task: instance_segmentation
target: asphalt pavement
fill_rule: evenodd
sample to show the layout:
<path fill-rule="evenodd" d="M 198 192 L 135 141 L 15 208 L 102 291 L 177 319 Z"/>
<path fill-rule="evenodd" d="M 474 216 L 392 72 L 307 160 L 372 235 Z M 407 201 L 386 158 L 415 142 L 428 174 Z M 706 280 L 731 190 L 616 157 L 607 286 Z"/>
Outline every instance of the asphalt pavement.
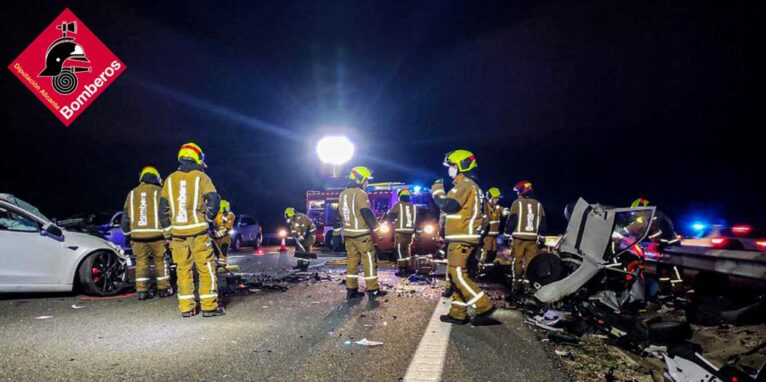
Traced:
<path fill-rule="evenodd" d="M 230 298 L 227 304 L 227 315 L 222 317 L 181 319 L 175 297 L 141 302 L 134 297 L 90 300 L 79 294 L 0 295 L 0 380 L 81 381 L 85 380 L 290 381 L 398 381 L 403 379 L 438 303 L 439 285 L 407 285 L 393 275 L 393 268 L 380 266 L 381 283 L 390 289 L 389 295 L 372 304 L 366 298 L 356 304 L 345 302 L 345 288 L 339 284 L 345 267 L 323 263 L 337 258 L 325 256 L 313 261 L 312 270 L 321 274 L 321 279 L 289 284 L 285 292 L 252 289 Z M 451 328 L 441 377 L 446 381 L 558 381 L 567 379 L 542 345 L 522 323 L 521 316 L 513 311 L 501 310 L 495 315 L 504 325 L 487 327 L 460 326 Z M 296 263 L 292 254 L 280 255 L 270 247 L 259 253 L 249 250 L 231 255 L 231 263 L 239 264 L 242 272 L 284 271 Z M 362 346 L 354 342 L 365 339 L 384 343 L 377 346 Z"/>

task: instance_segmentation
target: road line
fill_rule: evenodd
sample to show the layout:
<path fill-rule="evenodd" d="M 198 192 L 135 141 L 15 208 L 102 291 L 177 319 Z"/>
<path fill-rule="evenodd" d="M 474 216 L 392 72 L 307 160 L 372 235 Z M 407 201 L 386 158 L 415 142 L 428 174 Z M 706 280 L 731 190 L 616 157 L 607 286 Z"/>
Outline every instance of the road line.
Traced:
<path fill-rule="evenodd" d="M 449 310 L 449 298 L 441 298 L 437 304 L 432 316 L 410 364 L 403 380 L 405 382 L 440 381 L 446 357 L 452 324 L 444 323 L 440 321 L 440 315 L 447 314 Z"/>

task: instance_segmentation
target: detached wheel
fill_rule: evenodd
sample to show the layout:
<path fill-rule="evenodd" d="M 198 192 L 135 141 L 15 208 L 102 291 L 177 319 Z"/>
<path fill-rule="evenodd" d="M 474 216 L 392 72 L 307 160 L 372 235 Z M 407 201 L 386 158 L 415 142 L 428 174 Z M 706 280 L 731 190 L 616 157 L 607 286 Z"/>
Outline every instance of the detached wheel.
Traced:
<path fill-rule="evenodd" d="M 231 245 L 231 249 L 234 251 L 240 251 L 242 247 L 242 241 L 241 236 L 237 236 L 232 240 Z"/>
<path fill-rule="evenodd" d="M 527 267 L 527 277 L 532 285 L 536 285 L 543 286 L 559 280 L 563 277 L 563 268 L 561 259 L 552 253 L 542 252 L 533 258 Z"/>
<path fill-rule="evenodd" d="M 127 287 L 127 268 L 125 264 L 115 253 L 106 251 L 102 251 L 89 254 L 81 264 L 78 270 L 79 281 L 83 289 L 84 293 L 97 296 L 112 296 L 120 293 Z"/>
<path fill-rule="evenodd" d="M 692 337 L 692 331 L 690 326 L 687 322 L 669 321 L 656 323 L 649 324 L 648 329 L 649 339 L 651 343 L 660 345 L 681 343 Z"/>

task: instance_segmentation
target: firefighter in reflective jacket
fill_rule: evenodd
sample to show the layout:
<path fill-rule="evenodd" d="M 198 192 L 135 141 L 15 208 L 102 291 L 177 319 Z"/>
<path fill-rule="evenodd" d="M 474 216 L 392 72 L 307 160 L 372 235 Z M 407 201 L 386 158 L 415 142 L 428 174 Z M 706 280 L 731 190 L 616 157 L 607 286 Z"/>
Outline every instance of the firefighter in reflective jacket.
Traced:
<path fill-rule="evenodd" d="M 484 236 L 483 241 L 483 248 L 481 253 L 480 264 L 490 264 L 493 262 L 497 252 L 497 239 L 500 233 L 500 224 L 504 213 L 504 209 L 499 203 L 502 195 L 498 187 L 493 187 L 488 190 L 487 200 L 484 206 L 487 231 Z"/>
<path fill-rule="evenodd" d="M 296 212 L 294 208 L 290 207 L 285 210 L 284 215 L 289 226 L 290 230 L 290 235 L 301 245 L 296 245 L 296 250 L 299 250 L 303 252 L 311 252 L 315 241 L 315 235 L 316 227 L 313 221 L 306 215 L 300 212 Z M 307 269 L 310 263 L 309 259 L 297 258 L 297 269 Z"/>
<path fill-rule="evenodd" d="M 210 178 L 203 172 L 206 166 L 201 148 L 192 142 L 182 146 L 178 154 L 179 166 L 178 170 L 169 175 L 163 186 L 160 203 L 160 219 L 167 235 L 171 237 L 171 249 L 174 261 L 177 265 L 178 289 L 178 303 L 182 317 L 191 317 L 197 314 L 195 299 L 195 288 L 192 271 L 192 263 L 196 266 L 199 278 L 199 297 L 204 318 L 226 314 L 222 307 L 218 305 L 218 295 L 216 275 L 216 268 L 211 239 L 208 233 L 210 224 L 216 216 L 220 207 L 220 198 Z"/>
<path fill-rule="evenodd" d="M 358 269 L 360 258 L 363 265 L 364 278 L 369 299 L 373 300 L 388 293 L 379 289 L 375 249 L 372 240 L 371 233 L 379 229 L 376 219 L 371 209 L 369 199 L 365 190 L 372 173 L 367 167 L 357 166 L 351 170 L 347 187 L 339 196 L 339 210 L 341 218 L 346 251 L 348 256 L 346 277 L 347 299 L 354 299 L 363 297 L 358 290 L 359 278 Z"/>
<path fill-rule="evenodd" d="M 473 171 L 477 166 L 476 157 L 468 150 L 455 150 L 447 154 L 443 164 L 449 168 L 448 172 L 453 181 L 453 188 L 446 192 L 441 181 L 437 181 L 431 188 L 434 203 L 446 214 L 445 239 L 448 243 L 447 252 L 449 277 L 453 286 L 452 300 L 449 314 L 440 316 L 441 321 L 456 324 L 466 324 L 469 320 L 467 308 L 472 306 L 477 314 L 469 321 L 474 325 L 485 325 L 499 323 L 490 317 L 495 308 L 484 292 L 471 280 L 466 269 L 467 262 L 470 256 L 474 256 L 480 245 L 482 222 L 482 192 L 473 179 Z"/>
<path fill-rule="evenodd" d="M 236 218 L 235 214 L 231 211 L 230 203 L 226 200 L 221 200 L 219 211 L 214 220 L 213 225 L 213 234 L 218 253 L 218 266 L 225 269 L 227 262 L 227 256 L 231 241 L 231 235 L 228 233 L 232 230 Z"/>
<path fill-rule="evenodd" d="M 124 206 L 121 223 L 122 230 L 126 237 L 130 238 L 131 247 L 136 258 L 135 276 L 136 280 L 136 289 L 139 300 L 151 299 L 155 295 L 149 290 L 151 279 L 149 261 L 153 261 L 155 269 L 156 281 L 156 286 L 160 297 L 172 297 L 173 291 L 170 285 L 168 266 L 164 259 L 166 242 L 158 216 L 162 180 L 157 169 L 151 166 L 142 168 L 139 178 L 140 184 L 128 194 Z"/>
<path fill-rule="evenodd" d="M 386 220 L 391 221 L 394 227 L 394 241 L 397 252 L 397 263 L 398 269 L 397 276 L 403 277 L 407 276 L 414 233 L 417 216 L 417 209 L 415 205 L 410 202 L 410 193 L 408 189 L 401 189 L 398 193 L 398 201 L 387 213 Z"/>
<path fill-rule="evenodd" d="M 545 212 L 541 203 L 535 199 L 531 181 L 524 180 L 517 183 L 514 189 L 518 196 L 511 206 L 505 231 L 505 236 L 513 241 L 511 245 L 513 260 L 512 270 L 513 290 L 518 291 L 522 289 L 526 267 L 532 259 L 538 254 L 539 248 L 538 243 L 540 235 L 544 235 L 546 228 Z"/>

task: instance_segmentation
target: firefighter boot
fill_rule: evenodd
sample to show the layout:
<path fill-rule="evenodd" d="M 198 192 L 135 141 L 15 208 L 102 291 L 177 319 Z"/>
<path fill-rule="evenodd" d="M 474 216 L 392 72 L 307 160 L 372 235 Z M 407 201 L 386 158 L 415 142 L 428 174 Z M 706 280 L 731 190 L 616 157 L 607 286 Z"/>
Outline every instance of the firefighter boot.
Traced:
<path fill-rule="evenodd" d="M 502 323 L 490 316 L 495 312 L 496 308 L 493 306 L 492 308 L 482 314 L 478 314 L 470 320 L 472 326 L 480 326 L 499 325 Z"/>
<path fill-rule="evenodd" d="M 352 288 L 354 289 L 347 289 L 347 295 L 346 299 L 348 300 L 357 299 L 363 298 L 364 295 L 363 294 L 359 292 L 357 288 Z"/>
<path fill-rule="evenodd" d="M 222 316 L 226 314 L 225 310 L 222 306 L 218 306 L 216 310 L 207 311 L 203 311 L 202 313 L 203 317 L 211 317 Z"/>
<path fill-rule="evenodd" d="M 377 290 L 368 291 L 368 297 L 370 301 L 374 301 L 375 300 L 379 297 L 387 296 L 387 292 L 379 289 Z"/>
<path fill-rule="evenodd" d="M 464 319 L 462 320 L 454 318 L 447 314 L 440 316 L 440 321 L 443 322 L 458 325 L 464 325 L 470 321 L 468 319 Z"/>
<path fill-rule="evenodd" d="M 160 298 L 164 298 L 173 296 L 174 294 L 172 287 L 170 288 L 160 290 L 158 294 Z"/>
<path fill-rule="evenodd" d="M 198 314 L 198 312 L 196 308 L 192 309 L 192 310 L 184 312 L 181 313 L 182 318 L 189 318 L 194 316 Z"/>
<path fill-rule="evenodd" d="M 150 291 L 146 292 L 139 292 L 138 295 L 138 299 L 142 301 L 150 299 L 152 299 L 156 296 L 155 295 L 153 291 Z"/>

